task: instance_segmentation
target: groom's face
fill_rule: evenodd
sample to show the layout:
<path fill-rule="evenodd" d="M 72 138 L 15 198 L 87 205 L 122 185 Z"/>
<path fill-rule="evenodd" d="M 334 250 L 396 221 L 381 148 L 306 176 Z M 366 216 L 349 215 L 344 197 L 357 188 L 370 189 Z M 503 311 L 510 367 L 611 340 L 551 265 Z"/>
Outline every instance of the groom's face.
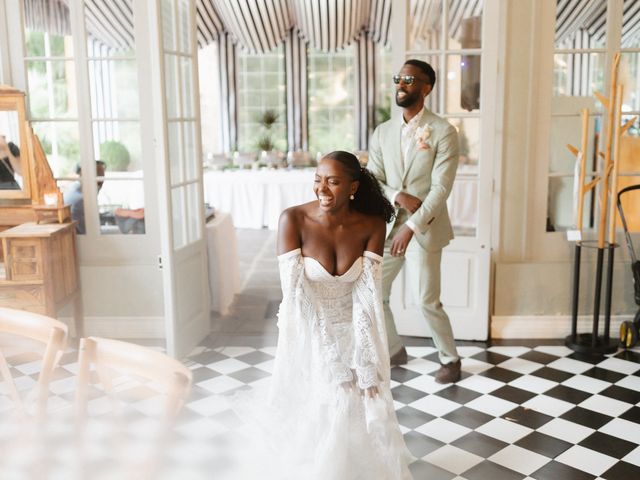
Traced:
<path fill-rule="evenodd" d="M 400 77 L 400 82 L 395 85 L 396 89 L 396 104 L 403 108 L 411 107 L 417 104 L 422 105 L 426 96 L 430 93 L 432 87 L 426 75 L 418 68 L 409 64 L 404 64 L 398 74 Z M 411 84 L 405 79 L 408 77 L 412 78 Z"/>

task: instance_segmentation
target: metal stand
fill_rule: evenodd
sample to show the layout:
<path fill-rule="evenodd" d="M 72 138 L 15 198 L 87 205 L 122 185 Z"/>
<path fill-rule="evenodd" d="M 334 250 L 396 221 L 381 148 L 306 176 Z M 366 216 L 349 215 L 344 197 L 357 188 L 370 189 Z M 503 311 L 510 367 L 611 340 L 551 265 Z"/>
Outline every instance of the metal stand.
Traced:
<path fill-rule="evenodd" d="M 606 244 L 605 248 L 599 248 L 595 242 L 583 241 L 576 243 L 574 260 L 571 334 L 565 338 L 565 345 L 576 352 L 594 355 L 600 355 L 613 353 L 618 349 L 618 339 L 610 340 L 610 323 L 612 288 L 614 251 L 618 244 Z M 598 248 L 597 254 L 595 286 L 593 311 L 592 332 L 579 334 L 577 332 L 578 307 L 580 280 L 581 248 Z M 604 254 L 604 249 L 608 250 L 607 277 L 605 296 L 604 329 L 603 335 L 599 337 L 599 324 L 601 291 L 603 274 Z"/>

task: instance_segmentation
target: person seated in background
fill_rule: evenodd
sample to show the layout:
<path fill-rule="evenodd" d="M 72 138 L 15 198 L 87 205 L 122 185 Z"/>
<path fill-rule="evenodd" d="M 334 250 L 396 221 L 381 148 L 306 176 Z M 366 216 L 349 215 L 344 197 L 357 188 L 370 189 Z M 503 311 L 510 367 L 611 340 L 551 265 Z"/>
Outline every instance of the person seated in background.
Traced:
<path fill-rule="evenodd" d="M 84 212 L 84 205 L 82 188 L 82 184 L 80 180 L 76 180 L 64 193 L 64 203 L 71 205 L 71 214 L 72 220 L 76 221 L 76 232 L 79 234 L 86 234 L 86 228 Z M 104 177 L 106 169 L 106 163 L 100 160 L 96 160 L 96 176 L 99 178 Z M 80 178 L 81 174 L 81 167 L 78 163 L 76 167 L 76 173 Z M 101 178 L 97 183 L 97 188 L 99 192 L 104 182 Z"/>
<path fill-rule="evenodd" d="M 21 185 L 16 179 L 15 175 L 20 173 L 20 148 L 11 141 L 7 142 L 5 135 L 0 135 L 0 190 L 21 190 Z"/>
<path fill-rule="evenodd" d="M 144 234 L 145 232 L 144 208 L 127 209 L 125 208 L 116 208 L 114 212 L 116 223 L 121 233 L 126 234 Z"/>

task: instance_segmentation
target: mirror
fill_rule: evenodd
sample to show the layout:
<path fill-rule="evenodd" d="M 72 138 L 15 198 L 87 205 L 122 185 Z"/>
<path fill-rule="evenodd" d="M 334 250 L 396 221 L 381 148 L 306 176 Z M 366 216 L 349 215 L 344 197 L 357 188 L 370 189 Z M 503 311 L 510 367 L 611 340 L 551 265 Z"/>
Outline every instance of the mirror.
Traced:
<path fill-rule="evenodd" d="M 27 131 L 27 124 L 25 114 L 25 98 L 22 92 L 6 85 L 0 85 L 0 203 L 3 199 L 16 200 L 31 200 L 31 172 L 29 160 L 31 144 L 28 140 Z"/>

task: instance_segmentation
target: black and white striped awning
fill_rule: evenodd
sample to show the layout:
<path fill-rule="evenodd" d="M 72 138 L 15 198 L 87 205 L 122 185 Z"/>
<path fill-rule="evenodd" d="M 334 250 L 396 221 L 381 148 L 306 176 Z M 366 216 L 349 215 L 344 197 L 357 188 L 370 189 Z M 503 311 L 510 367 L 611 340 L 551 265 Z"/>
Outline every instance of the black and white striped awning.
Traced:
<path fill-rule="evenodd" d="M 132 0 L 84 0 L 85 9 L 86 27 L 92 37 L 115 50 L 133 50 L 135 46 L 135 42 L 133 18 L 133 9 Z"/>
<path fill-rule="evenodd" d="M 202 48 L 211 43 L 217 40 L 224 31 L 224 26 L 218 14 L 211 1 L 212 0 L 196 0 L 196 14 L 197 36 L 198 46 Z"/>
<path fill-rule="evenodd" d="M 54 35 L 62 36 L 69 35 L 71 31 L 69 10 L 64 0 L 26 0 L 24 5 L 25 23 L 26 28 L 31 30 L 47 32 Z"/>
<path fill-rule="evenodd" d="M 371 0 L 371 2 L 368 29 L 371 40 L 378 44 L 387 45 L 389 44 L 389 31 L 390 27 L 392 2 L 391 0 Z"/>
<path fill-rule="evenodd" d="M 442 22 L 443 0 L 411 0 L 410 9 L 411 38 L 416 39 L 427 39 L 433 36 L 434 32 L 438 32 L 442 31 Z M 483 9 L 483 0 L 450 0 L 448 6 L 448 36 L 451 38 L 459 39 L 463 20 L 468 18 L 481 16 Z"/>

